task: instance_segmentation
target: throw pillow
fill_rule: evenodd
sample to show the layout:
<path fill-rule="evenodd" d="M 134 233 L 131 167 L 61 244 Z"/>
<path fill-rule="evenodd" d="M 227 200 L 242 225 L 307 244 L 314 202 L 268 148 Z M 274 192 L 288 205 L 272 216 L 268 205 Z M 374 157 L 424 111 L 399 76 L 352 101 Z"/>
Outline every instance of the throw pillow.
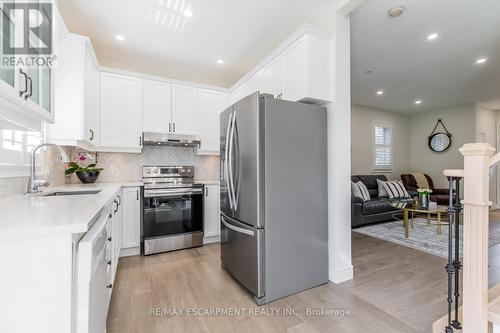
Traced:
<path fill-rule="evenodd" d="M 379 179 L 377 179 L 378 191 L 378 197 L 381 198 L 383 197 L 386 198 L 389 196 L 384 186 L 384 184 L 387 182 Z"/>
<path fill-rule="evenodd" d="M 370 195 L 367 188 L 365 184 L 360 181 L 359 181 L 356 183 L 351 182 L 351 186 L 352 194 L 353 196 L 361 198 L 363 201 L 367 201 L 370 200 Z"/>
<path fill-rule="evenodd" d="M 403 184 L 402 181 L 398 180 L 399 181 L 388 181 L 384 183 L 384 187 L 387 192 L 390 199 L 399 198 L 409 198 L 410 196 Z"/>

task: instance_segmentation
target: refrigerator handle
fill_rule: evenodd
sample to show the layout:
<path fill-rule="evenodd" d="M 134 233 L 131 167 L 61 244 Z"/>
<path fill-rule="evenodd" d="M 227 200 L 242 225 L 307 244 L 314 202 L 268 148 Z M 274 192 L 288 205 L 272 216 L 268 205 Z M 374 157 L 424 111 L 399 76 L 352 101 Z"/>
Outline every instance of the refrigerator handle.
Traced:
<path fill-rule="evenodd" d="M 229 148 L 230 136 L 230 131 L 232 122 L 232 118 L 233 114 L 232 113 L 229 115 L 229 119 L 227 129 L 226 137 L 225 154 L 224 153 L 225 159 L 224 164 L 225 174 L 227 178 L 227 185 L 230 209 L 233 209 L 232 200 L 231 188 L 229 176 L 229 154 L 230 146 Z"/>
<path fill-rule="evenodd" d="M 248 235 L 253 236 L 255 235 L 253 231 L 238 227 L 228 223 L 224 218 L 224 217 L 221 216 L 221 220 L 224 226 L 236 232 Z"/>
<path fill-rule="evenodd" d="M 228 170 L 228 187 L 230 188 L 229 195 L 231 199 L 232 203 L 232 207 L 235 211 L 236 209 L 235 195 L 234 188 L 234 180 L 232 160 L 233 154 L 234 133 L 234 129 L 236 117 L 236 110 L 235 110 L 232 116 L 232 120 L 230 124 L 229 145 L 228 150 L 228 165 L 229 163 Z"/>
<path fill-rule="evenodd" d="M 237 210 L 238 205 L 239 201 L 240 183 L 240 161 L 239 142 L 238 127 L 236 121 L 236 110 L 235 112 L 235 116 L 233 119 L 233 133 L 232 138 L 236 153 L 236 160 L 235 175 L 233 175 L 233 197 L 235 210 Z"/>

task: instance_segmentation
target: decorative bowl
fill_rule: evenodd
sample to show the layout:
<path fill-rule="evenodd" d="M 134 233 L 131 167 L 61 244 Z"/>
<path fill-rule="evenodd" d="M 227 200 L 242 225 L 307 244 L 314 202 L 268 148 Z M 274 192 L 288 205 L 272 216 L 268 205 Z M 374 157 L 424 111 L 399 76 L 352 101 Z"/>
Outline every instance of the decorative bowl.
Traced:
<path fill-rule="evenodd" d="M 85 184 L 94 183 L 97 179 L 99 175 L 100 172 L 98 171 L 77 171 L 76 174 L 80 181 Z"/>

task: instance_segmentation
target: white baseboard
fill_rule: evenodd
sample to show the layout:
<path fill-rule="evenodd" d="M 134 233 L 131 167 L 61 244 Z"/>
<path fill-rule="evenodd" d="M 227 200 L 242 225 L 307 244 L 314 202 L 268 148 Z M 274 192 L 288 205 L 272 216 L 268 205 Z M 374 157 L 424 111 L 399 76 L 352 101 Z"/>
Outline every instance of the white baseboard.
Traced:
<path fill-rule="evenodd" d="M 203 238 L 203 242 L 204 246 L 206 244 L 216 243 L 220 242 L 220 236 L 213 236 L 211 237 L 205 237 Z"/>
<path fill-rule="evenodd" d="M 329 280 L 336 284 L 347 281 L 353 279 L 353 267 L 351 264 L 350 266 L 335 270 L 331 267 L 329 267 Z"/>
<path fill-rule="evenodd" d="M 119 257 L 126 257 L 131 256 L 140 255 L 140 246 L 136 247 L 130 248 L 124 248 L 120 250 L 120 254 Z"/>

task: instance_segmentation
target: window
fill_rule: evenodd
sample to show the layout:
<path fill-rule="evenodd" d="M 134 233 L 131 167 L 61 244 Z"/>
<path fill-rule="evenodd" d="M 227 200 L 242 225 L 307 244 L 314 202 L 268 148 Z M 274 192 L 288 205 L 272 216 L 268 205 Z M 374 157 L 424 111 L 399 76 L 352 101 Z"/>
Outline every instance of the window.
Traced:
<path fill-rule="evenodd" d="M 30 158 L 30 154 L 34 147 L 42 141 L 42 132 L 34 129 L 25 127 L 17 123 L 12 122 L 8 120 L 0 118 L 0 177 L 5 177 L 24 176 L 29 175 Z M 36 165 L 40 165 L 40 156 L 37 156 Z"/>
<path fill-rule="evenodd" d="M 374 122 L 373 125 L 373 171 L 392 171 L 393 156 L 392 151 L 392 125 L 388 123 Z"/>

